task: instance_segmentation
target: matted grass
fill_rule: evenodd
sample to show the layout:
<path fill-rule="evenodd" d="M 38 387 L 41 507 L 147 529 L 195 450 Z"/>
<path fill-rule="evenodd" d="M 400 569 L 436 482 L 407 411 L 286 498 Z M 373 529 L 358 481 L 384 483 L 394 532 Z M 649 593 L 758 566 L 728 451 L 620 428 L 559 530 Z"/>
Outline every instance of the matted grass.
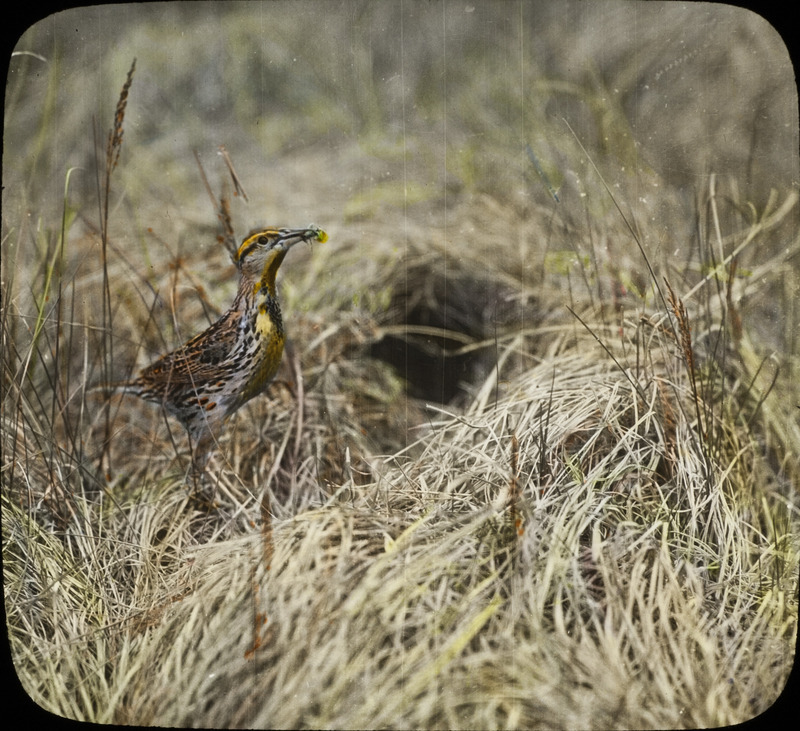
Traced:
<path fill-rule="evenodd" d="M 604 12 L 569 5 L 570 37 L 552 12 L 515 5 L 513 18 L 479 6 L 472 15 L 443 6 L 344 6 L 312 45 L 305 25 L 314 5 L 214 8 L 216 50 L 260 53 L 263 65 L 224 66 L 212 85 L 194 41 L 175 42 L 171 74 L 154 71 L 175 13 L 185 31 L 203 32 L 209 16 L 168 8 L 113 30 L 120 47 L 104 56 L 98 134 L 59 104 L 55 70 L 47 85 L 10 86 L 11 115 L 37 119 L 38 142 L 22 134 L 4 173 L 27 172 L 3 201 L 3 561 L 9 638 L 20 681 L 38 705 L 69 718 L 126 724 L 213 727 L 444 728 L 650 728 L 719 726 L 754 717 L 777 698 L 794 660 L 800 549 L 797 314 L 798 196 L 789 181 L 798 161 L 772 168 L 773 190 L 763 187 L 764 142 L 750 140 L 750 176 L 696 174 L 685 187 L 675 179 L 684 155 L 662 176 L 638 157 L 650 102 L 643 88 L 702 55 L 726 72 L 694 78 L 717 93 L 738 67 L 738 46 L 705 42 L 703 10 L 685 20 L 656 3 L 634 13 L 617 4 Z M 187 483 L 188 447 L 184 433 L 151 405 L 91 388 L 123 376 L 201 329 L 227 306 L 236 285 L 190 145 L 220 131 L 252 203 L 231 199 L 237 232 L 279 209 L 284 224 L 319 223 L 330 242 L 290 253 L 281 271 L 280 291 L 290 342 L 276 383 L 232 418 L 208 467 L 214 502 L 199 499 Z M 76 169 L 54 194 L 23 153 L 55 146 L 57 117 L 71 133 L 74 151 L 88 162 L 97 136 L 100 200 Z M 157 135 L 148 105 L 169 89 L 188 106 L 184 75 L 201 83 L 204 113 Z M 639 12 L 676 24 L 690 50 L 655 46 L 656 30 L 612 43 L 593 28 L 643 20 Z M 118 138 L 107 152 L 104 136 L 133 55 L 138 59 Z M 573 59 L 596 59 L 596 72 L 577 77 L 558 59 L 567 43 Z M 199 153 L 215 194 L 227 172 Z M 734 22 L 735 38 L 756 23 L 723 10 L 715 22 Z M 45 87 L 53 97 L 36 118 L 29 104 Z M 404 41 L 396 48 L 385 33 L 403 22 Z M 677 116 L 674 140 L 687 138 L 688 118 Z M 775 92 L 742 84 L 745 100 Z M 121 151 L 118 165 L 103 176 L 104 157 Z M 733 170 L 745 155 L 738 147 L 724 158 Z M 633 115 L 622 97 L 642 95 Z M 274 45 L 259 45 L 267 20 Z M 495 52 L 497 37 L 517 39 Z"/>

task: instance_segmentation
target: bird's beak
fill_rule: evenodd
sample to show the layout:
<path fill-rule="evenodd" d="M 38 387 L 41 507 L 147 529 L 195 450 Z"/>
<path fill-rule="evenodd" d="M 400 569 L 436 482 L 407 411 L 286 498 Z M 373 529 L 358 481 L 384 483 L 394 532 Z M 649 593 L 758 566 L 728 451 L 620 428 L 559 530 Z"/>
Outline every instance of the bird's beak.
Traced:
<path fill-rule="evenodd" d="M 285 229 L 281 230 L 279 240 L 285 250 L 287 250 L 295 244 L 301 241 L 309 242 L 316 241 L 323 243 L 329 239 L 327 235 L 322 229 L 315 225 L 311 224 L 306 229 Z"/>

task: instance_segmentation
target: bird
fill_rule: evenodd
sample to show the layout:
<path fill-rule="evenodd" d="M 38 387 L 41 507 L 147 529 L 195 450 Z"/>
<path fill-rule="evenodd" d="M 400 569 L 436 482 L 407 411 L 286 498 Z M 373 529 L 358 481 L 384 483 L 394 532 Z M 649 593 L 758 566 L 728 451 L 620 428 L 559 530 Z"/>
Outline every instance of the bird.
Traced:
<path fill-rule="evenodd" d="M 290 248 L 300 242 L 326 242 L 329 236 L 314 224 L 298 229 L 269 227 L 252 230 L 243 240 L 233 258 L 239 273 L 238 290 L 230 307 L 209 327 L 175 350 L 161 357 L 141 371 L 134 380 L 114 384 L 114 390 L 137 396 L 147 401 L 158 403 L 186 429 L 192 448 L 192 464 L 197 474 L 203 472 L 211 444 L 215 441 L 226 419 L 249 401 L 263 392 L 278 371 L 286 337 L 276 289 L 276 275 Z"/>

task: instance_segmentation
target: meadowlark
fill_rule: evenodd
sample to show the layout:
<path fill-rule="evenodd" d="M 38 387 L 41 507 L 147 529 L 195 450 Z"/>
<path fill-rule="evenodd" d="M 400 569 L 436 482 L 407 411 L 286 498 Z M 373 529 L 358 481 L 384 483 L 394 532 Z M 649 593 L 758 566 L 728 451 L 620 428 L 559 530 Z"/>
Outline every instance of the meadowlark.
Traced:
<path fill-rule="evenodd" d="M 174 351 L 165 355 L 141 371 L 135 380 L 115 385 L 117 389 L 160 404 L 186 428 L 192 444 L 193 464 L 196 470 L 202 469 L 209 448 L 227 417 L 264 390 L 277 372 L 283 352 L 285 333 L 276 290 L 276 274 L 289 249 L 299 242 L 326 242 L 327 234 L 315 225 L 303 229 L 267 228 L 254 230 L 245 238 L 234 257 L 239 273 L 238 291 L 229 309 L 211 326 Z"/>

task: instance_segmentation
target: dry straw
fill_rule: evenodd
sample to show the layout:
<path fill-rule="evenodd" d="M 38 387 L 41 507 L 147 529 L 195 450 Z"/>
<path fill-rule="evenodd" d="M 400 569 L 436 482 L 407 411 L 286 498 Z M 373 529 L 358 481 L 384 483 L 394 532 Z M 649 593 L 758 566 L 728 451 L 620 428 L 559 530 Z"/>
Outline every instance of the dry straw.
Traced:
<path fill-rule="evenodd" d="M 19 678 L 33 700 L 58 715 L 97 722 L 220 727 L 576 728 L 717 726 L 750 718 L 768 706 L 788 676 L 797 624 L 797 433 L 786 413 L 787 381 L 766 378 L 747 335 L 749 323 L 735 296 L 736 265 L 752 243 L 773 235 L 796 211 L 796 194 L 728 237 L 713 276 L 671 272 L 667 298 L 661 300 L 655 262 L 605 267 L 598 250 L 568 258 L 555 236 L 574 241 L 574 228 L 554 234 L 546 207 L 525 210 L 476 192 L 455 206 L 464 256 L 452 257 L 452 231 L 399 218 L 379 228 L 361 227 L 377 243 L 368 262 L 345 233 L 286 286 L 293 341 L 274 387 L 233 420 L 213 459 L 216 504 L 198 503 L 185 488 L 186 444 L 149 406 L 123 400 L 100 401 L 85 388 L 136 357 L 157 310 L 150 284 L 114 250 L 107 229 L 111 174 L 118 162 L 133 66 L 122 89 L 107 150 L 101 228 L 103 320 L 82 330 L 73 309 L 95 279 L 59 280 L 59 309 L 45 308 L 46 292 L 37 293 L 41 313 L 33 341 L 16 331 L 11 311 L 23 301 L 17 281 L 4 291 L 3 554 L 9 637 Z M 448 404 L 432 398 L 442 391 L 400 364 L 416 357 L 462 375 Z M 620 208 L 591 235 L 633 236 L 642 255 L 645 250 Z M 228 197 L 215 198 L 206 179 L 225 245 L 234 231 Z M 187 265 L 176 256 L 152 268 L 166 281 L 184 281 Z M 321 276 L 331 257 L 367 287 Z M 243 191 L 229 156 L 224 160 L 236 190 Z M 202 295 L 190 303 L 199 314 L 208 303 Z M 638 296 L 624 282 L 645 282 Z"/>

